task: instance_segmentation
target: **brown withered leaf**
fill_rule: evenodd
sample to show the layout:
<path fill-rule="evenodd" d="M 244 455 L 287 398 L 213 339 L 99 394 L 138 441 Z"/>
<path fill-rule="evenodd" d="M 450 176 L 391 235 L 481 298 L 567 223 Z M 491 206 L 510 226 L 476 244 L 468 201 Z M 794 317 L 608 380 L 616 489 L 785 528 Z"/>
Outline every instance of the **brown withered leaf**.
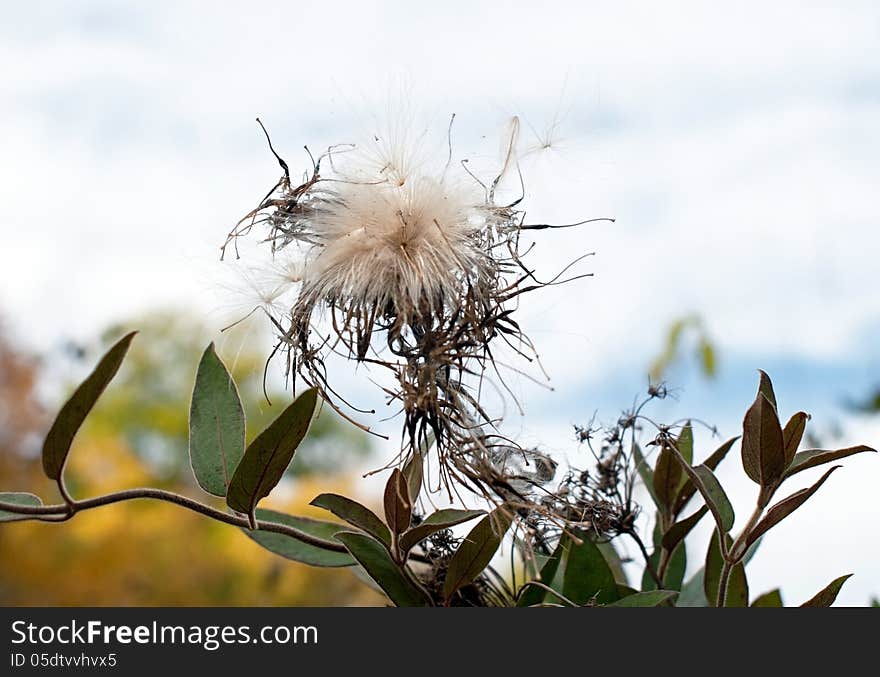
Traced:
<path fill-rule="evenodd" d="M 660 510 L 666 514 L 671 514 L 676 497 L 681 485 L 682 469 L 672 450 L 664 446 L 661 450 L 654 470 L 653 481 L 654 494 L 658 501 Z"/>
<path fill-rule="evenodd" d="M 743 468 L 750 479 L 763 487 L 770 487 L 781 478 L 787 467 L 783 437 L 783 432 L 775 408 L 763 393 L 759 392 L 754 402 L 745 415 L 743 424 L 742 453 Z"/>
<path fill-rule="evenodd" d="M 837 578 L 830 583 L 812 598 L 806 602 L 800 605 L 801 607 L 826 608 L 831 606 L 836 599 L 839 592 L 846 580 L 853 575 L 849 574 Z"/>
<path fill-rule="evenodd" d="M 803 489 L 778 502 L 768 510 L 766 515 L 758 523 L 752 531 L 747 540 L 747 547 L 770 529 L 792 513 L 811 497 L 835 470 L 842 466 L 834 466 L 827 471 L 815 484 L 808 488 Z"/>
<path fill-rule="evenodd" d="M 863 445 L 856 446 L 835 450 L 811 449 L 796 454 L 791 464 L 784 475 L 784 480 L 804 470 L 860 453 L 867 452 L 872 452 L 876 453 L 877 449 Z"/>
<path fill-rule="evenodd" d="M 398 534 L 402 533 L 409 528 L 412 516 L 412 504 L 409 494 L 407 482 L 400 470 L 395 467 L 386 485 L 384 495 L 384 507 L 387 524 L 392 531 Z"/>
<path fill-rule="evenodd" d="M 783 442 L 785 453 L 785 458 L 786 468 L 788 468 L 796 454 L 804 433 L 806 424 L 810 417 L 806 412 L 796 412 L 790 419 L 783 429 Z"/>

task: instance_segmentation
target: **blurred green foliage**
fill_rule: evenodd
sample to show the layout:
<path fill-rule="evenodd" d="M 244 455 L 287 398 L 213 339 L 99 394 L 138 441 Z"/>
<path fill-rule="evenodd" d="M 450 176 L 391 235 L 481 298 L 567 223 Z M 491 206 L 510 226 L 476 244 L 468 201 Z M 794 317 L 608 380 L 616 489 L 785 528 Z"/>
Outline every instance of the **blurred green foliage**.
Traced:
<path fill-rule="evenodd" d="M 292 399 L 292 393 L 274 385 L 280 374 L 266 374 L 268 400 L 263 385 L 267 359 L 272 347 L 272 339 L 264 332 L 253 330 L 253 324 L 242 323 L 219 335 L 213 334 L 186 314 L 166 311 L 153 313 L 106 329 L 95 346 L 77 353 L 83 366 L 91 367 L 103 351 L 130 327 L 139 328 L 139 335 L 133 343 L 124 365 L 87 423 L 96 429 L 122 435 L 139 456 L 146 460 L 159 476 L 170 481 L 191 481 L 188 456 L 188 414 L 197 365 L 206 345 L 214 340 L 219 355 L 228 366 L 237 385 L 248 423 L 247 442 L 268 425 Z M 298 452 L 297 462 L 288 472 L 301 475 L 333 472 L 368 454 L 370 446 L 366 435 L 341 419 L 327 406 L 312 425 L 309 436 Z M 280 372 L 278 361 L 267 368 Z"/>
<path fill-rule="evenodd" d="M 662 350 L 652 361 L 649 371 L 651 382 L 656 383 L 664 380 L 672 367 L 686 359 L 690 355 L 702 374 L 707 378 L 714 378 L 717 373 L 717 349 L 706 328 L 703 318 L 695 313 L 676 318 L 667 329 Z"/>

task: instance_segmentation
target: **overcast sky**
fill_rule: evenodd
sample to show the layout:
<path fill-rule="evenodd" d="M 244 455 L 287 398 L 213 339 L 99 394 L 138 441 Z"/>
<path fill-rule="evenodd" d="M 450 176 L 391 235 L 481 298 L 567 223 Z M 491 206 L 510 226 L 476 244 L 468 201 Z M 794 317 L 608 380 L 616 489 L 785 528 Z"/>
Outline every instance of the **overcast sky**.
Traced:
<path fill-rule="evenodd" d="M 457 143 L 490 154 L 511 114 L 522 115 L 524 138 L 537 143 L 553 128 L 551 148 L 523 159 L 530 219 L 559 222 L 613 215 L 617 223 L 536 234 L 535 262 L 552 274 L 579 252 L 596 251 L 583 269 L 596 277 L 526 300 L 520 312 L 553 380 L 554 393 L 517 382 L 528 415 L 512 423 L 523 439 L 574 452 L 569 425 L 588 420 L 595 409 L 608 421 L 645 385 L 645 371 L 671 320 L 687 312 L 700 312 L 720 351 L 721 375 L 709 385 L 688 367 L 670 373 L 678 400 L 660 409 L 664 414 L 700 416 L 733 436 L 754 391 L 759 366 L 773 375 L 783 411 L 810 410 L 820 431 L 839 422 L 847 441 L 880 444 L 880 423 L 844 411 L 843 400 L 864 395 L 880 380 L 880 304 L 876 291 L 880 164 L 880 15 L 876 3 L 681 3 L 358 3 L 4 2 L 0 11 L 0 206 L 3 216 L 0 309 L 20 341 L 43 350 L 65 337 L 83 340 L 104 326 L 159 306 L 185 307 L 219 327 L 235 304 L 220 283 L 219 246 L 233 223 L 263 195 L 280 173 L 253 119 L 259 114 L 295 173 L 309 168 L 302 145 L 316 149 L 350 140 L 381 117 L 401 83 L 440 131 L 455 112 Z M 878 458 L 853 458 L 789 524 L 775 530 L 752 565 L 752 588 L 760 593 L 782 575 L 787 602 L 800 602 L 841 573 L 855 572 L 839 600 L 858 605 L 880 591 L 880 546 L 876 537 Z M 734 482 L 741 515 L 753 497 L 733 455 L 723 476 Z"/>

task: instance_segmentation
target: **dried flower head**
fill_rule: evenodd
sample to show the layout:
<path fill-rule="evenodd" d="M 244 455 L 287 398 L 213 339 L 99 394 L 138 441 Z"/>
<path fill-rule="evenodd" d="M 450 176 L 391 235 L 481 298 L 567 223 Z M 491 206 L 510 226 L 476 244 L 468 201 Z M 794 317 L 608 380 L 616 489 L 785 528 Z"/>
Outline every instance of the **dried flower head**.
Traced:
<path fill-rule="evenodd" d="M 226 245 L 264 223 L 273 252 L 297 250 L 301 262 L 298 294 L 288 314 L 273 319 L 280 332 L 280 346 L 287 348 L 290 372 L 316 387 L 336 410 L 343 401 L 328 381 L 325 363 L 331 352 L 389 370 L 398 385 L 385 391 L 404 413 L 404 443 L 400 460 L 434 438 L 446 487 L 458 485 L 508 498 L 512 495 L 523 497 L 529 483 L 548 473 L 549 461 L 524 483 L 522 467 L 510 468 L 516 445 L 498 436 L 476 393 L 486 372 L 498 373 L 493 354 L 494 343 L 504 343 L 528 359 L 535 359 L 533 347 L 512 316 L 518 296 L 543 286 L 523 263 L 518 240 L 522 229 L 551 227 L 525 224 L 517 201 L 502 205 L 495 201 L 501 181 L 516 171 L 515 149 L 520 122 L 513 118 L 502 159 L 492 180 L 483 182 L 463 162 L 453 163 L 450 123 L 447 149 L 435 159 L 425 149 L 424 135 L 416 137 L 404 125 L 388 135 L 374 136 L 364 145 L 335 145 L 320 156 L 299 185 L 291 181 L 287 164 L 275 154 L 285 173 L 266 198 L 235 227 Z"/>

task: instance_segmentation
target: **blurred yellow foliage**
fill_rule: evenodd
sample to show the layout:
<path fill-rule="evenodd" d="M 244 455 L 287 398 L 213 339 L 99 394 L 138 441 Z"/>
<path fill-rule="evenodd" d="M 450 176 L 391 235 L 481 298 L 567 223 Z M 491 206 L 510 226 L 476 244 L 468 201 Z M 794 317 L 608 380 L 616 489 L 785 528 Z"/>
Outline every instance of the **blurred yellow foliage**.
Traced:
<path fill-rule="evenodd" d="M 261 548 L 238 530 L 170 504 L 147 500 L 124 502 L 80 513 L 62 525 L 31 522 L 5 524 L 0 527 L 0 603 L 10 605 L 134 605 L 157 606 L 196 605 L 303 605 L 326 606 L 382 604 L 383 598 L 347 571 L 315 568 L 283 559 Z M 91 436 L 74 446 L 70 461 L 79 496 L 90 496 L 123 488 L 155 484 L 146 468 L 118 438 Z M 268 508 L 326 518 L 328 514 L 306 505 L 320 491 L 345 491 L 344 482 L 330 488 L 324 481 L 296 480 L 291 500 L 265 503 Z M 56 501 L 54 493 L 43 494 L 44 500 Z M 3 487 L 9 486 L 9 478 L 3 478 Z"/>
<path fill-rule="evenodd" d="M 0 605 L 301 605 L 330 606 L 383 604 L 386 600 L 347 570 L 315 568 L 284 559 L 265 550 L 237 529 L 167 503 L 140 499 L 86 511 L 63 523 L 18 522 L 0 524 Z M 189 390 L 202 339 L 182 329 L 174 318 L 160 316 L 143 324 L 164 329 L 164 341 L 144 341 L 124 374 L 112 384 L 75 439 L 66 471 L 69 488 L 78 499 L 140 486 L 158 486 L 222 506 L 222 501 L 200 493 L 187 470 L 186 435 Z M 0 491 L 26 491 L 38 494 L 47 503 L 61 502 L 56 487 L 43 474 L 38 448 L 52 418 L 39 406 L 33 390 L 41 369 L 37 360 L 14 349 L 0 337 Z M 306 504 L 321 491 L 350 492 L 343 474 L 324 471 L 285 480 L 275 491 L 276 499 L 261 504 L 284 512 L 328 518 L 328 514 Z M 251 435 L 277 410 L 258 412 L 261 374 L 256 357 L 240 350 L 238 368 L 247 361 L 252 369 L 240 380 L 253 423 Z M 159 432 L 165 456 L 171 456 L 182 471 L 159 473 L 147 455 L 134 453 L 138 438 L 130 432 L 140 424 Z M 313 438 L 345 451 L 349 447 L 346 435 L 330 418 L 320 417 L 313 427 Z M 168 374 L 171 381 L 161 380 L 159 372 Z"/>

